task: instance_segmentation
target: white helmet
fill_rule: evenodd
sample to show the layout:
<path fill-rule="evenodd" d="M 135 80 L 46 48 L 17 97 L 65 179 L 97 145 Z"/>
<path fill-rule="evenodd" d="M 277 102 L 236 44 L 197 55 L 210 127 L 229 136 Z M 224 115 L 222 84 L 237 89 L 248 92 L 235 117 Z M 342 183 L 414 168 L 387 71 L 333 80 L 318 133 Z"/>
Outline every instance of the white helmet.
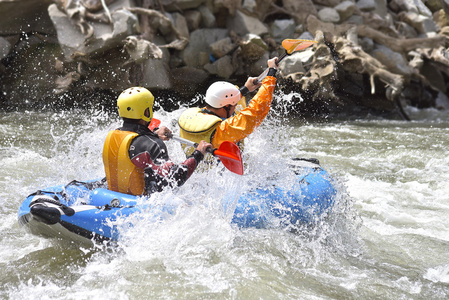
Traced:
<path fill-rule="evenodd" d="M 234 106 L 238 103 L 241 98 L 241 94 L 238 88 L 234 85 L 228 82 L 223 81 L 219 81 L 214 83 L 207 89 L 205 99 L 206 103 L 215 108 L 221 108 L 230 104 Z"/>

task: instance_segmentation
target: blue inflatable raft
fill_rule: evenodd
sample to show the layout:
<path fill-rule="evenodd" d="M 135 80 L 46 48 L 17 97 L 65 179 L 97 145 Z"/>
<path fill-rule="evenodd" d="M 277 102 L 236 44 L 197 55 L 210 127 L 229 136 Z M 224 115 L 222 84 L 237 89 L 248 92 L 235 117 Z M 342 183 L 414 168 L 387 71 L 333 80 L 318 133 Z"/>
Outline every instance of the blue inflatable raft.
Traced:
<path fill-rule="evenodd" d="M 161 208 L 160 204 L 156 205 L 152 204 L 150 199 L 120 193 L 108 190 L 103 181 L 80 182 L 74 181 L 66 185 L 56 186 L 37 191 L 26 198 L 21 205 L 18 211 L 19 224 L 27 228 L 31 233 L 51 238 L 58 238 L 84 242 L 105 242 L 116 241 L 119 237 L 119 231 L 116 225 L 119 218 L 124 218 L 137 213 L 143 213 L 153 210 L 161 215 L 172 214 L 176 211 L 176 204 L 168 203 Z M 335 201 L 336 190 L 328 173 L 317 164 L 300 160 L 296 162 L 295 169 L 297 176 L 297 183 L 288 189 L 283 189 L 273 185 L 257 188 L 240 196 L 237 201 L 223 199 L 222 204 L 224 212 L 234 209 L 232 222 L 241 228 L 259 228 L 282 227 L 313 223 L 319 218 L 330 212 Z"/>

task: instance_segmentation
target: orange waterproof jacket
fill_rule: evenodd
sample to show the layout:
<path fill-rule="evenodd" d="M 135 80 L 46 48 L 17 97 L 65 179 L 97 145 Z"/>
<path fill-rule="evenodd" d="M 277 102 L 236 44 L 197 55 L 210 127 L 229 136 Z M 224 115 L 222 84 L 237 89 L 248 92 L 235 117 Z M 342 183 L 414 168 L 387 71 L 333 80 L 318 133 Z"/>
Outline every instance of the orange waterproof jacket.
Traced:
<path fill-rule="evenodd" d="M 258 127 L 267 115 L 269 111 L 271 104 L 276 83 L 276 78 L 272 76 L 267 76 L 263 81 L 263 83 L 259 90 L 248 106 L 235 115 L 221 122 L 216 129 L 211 141 L 214 147 L 217 148 L 225 141 L 230 141 L 236 143 L 243 139 L 253 132 L 256 127 Z"/>

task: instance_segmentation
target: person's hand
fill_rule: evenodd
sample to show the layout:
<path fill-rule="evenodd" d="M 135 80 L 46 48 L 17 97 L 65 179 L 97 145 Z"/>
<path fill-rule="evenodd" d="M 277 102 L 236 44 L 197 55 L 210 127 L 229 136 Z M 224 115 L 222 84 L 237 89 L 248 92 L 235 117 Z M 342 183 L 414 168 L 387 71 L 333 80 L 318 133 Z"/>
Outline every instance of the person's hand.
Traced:
<path fill-rule="evenodd" d="M 271 68 L 277 69 L 278 66 L 277 65 L 278 58 L 276 57 L 273 58 L 268 60 L 267 63 L 268 67 Z"/>
<path fill-rule="evenodd" d="M 207 141 L 202 140 L 198 145 L 196 149 L 196 150 L 200 151 L 204 156 L 206 153 L 208 148 L 213 148 L 212 144 L 205 142 Z"/>
<path fill-rule="evenodd" d="M 255 82 L 257 82 L 257 77 L 249 77 L 246 82 L 245 85 L 249 92 L 253 92 L 256 89 L 262 85 L 262 82 L 260 82 L 255 84 Z"/>
<path fill-rule="evenodd" d="M 172 134 L 171 130 L 166 127 L 167 126 L 163 126 L 161 127 L 155 131 L 155 132 L 161 140 L 168 141 L 172 135 Z"/>

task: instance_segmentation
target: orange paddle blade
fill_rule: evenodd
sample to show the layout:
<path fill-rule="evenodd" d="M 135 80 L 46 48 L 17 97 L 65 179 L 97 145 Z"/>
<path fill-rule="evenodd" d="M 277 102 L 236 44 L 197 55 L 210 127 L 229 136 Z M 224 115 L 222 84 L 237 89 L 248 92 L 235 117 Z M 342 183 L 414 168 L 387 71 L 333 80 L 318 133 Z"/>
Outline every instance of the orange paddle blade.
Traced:
<path fill-rule="evenodd" d="M 294 52 L 305 49 L 318 42 L 313 40 L 297 39 L 286 39 L 282 41 L 282 45 L 286 51 L 289 55 L 293 53 Z"/>
<path fill-rule="evenodd" d="M 233 143 L 228 141 L 224 141 L 220 146 L 220 147 L 213 152 L 213 155 L 219 158 L 225 167 L 232 172 L 239 175 L 243 175 L 243 164 L 239 147 Z"/>
<path fill-rule="evenodd" d="M 148 127 L 152 132 L 154 129 L 159 127 L 161 123 L 161 121 L 157 119 L 153 118 L 152 119 Z"/>

